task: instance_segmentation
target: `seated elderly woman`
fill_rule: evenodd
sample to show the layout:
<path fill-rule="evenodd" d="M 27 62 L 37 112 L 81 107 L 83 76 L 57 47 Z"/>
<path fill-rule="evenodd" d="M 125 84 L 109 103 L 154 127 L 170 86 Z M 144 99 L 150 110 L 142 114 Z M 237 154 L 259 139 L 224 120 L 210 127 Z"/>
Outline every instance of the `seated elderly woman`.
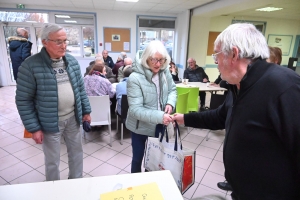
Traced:
<path fill-rule="evenodd" d="M 113 89 L 112 85 L 109 80 L 105 77 L 106 73 L 106 69 L 104 64 L 99 63 L 95 63 L 93 67 L 90 71 L 88 75 L 84 77 L 84 83 L 86 92 L 88 96 L 98 96 L 109 95 L 110 98 L 113 98 L 115 94 L 115 89 Z"/>

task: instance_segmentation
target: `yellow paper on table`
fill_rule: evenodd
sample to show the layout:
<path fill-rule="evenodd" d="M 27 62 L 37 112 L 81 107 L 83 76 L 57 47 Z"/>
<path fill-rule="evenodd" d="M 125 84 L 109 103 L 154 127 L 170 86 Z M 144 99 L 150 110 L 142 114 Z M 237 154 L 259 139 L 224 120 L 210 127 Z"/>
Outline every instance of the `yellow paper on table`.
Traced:
<path fill-rule="evenodd" d="M 111 192 L 105 193 L 100 195 L 100 200 L 136 200 L 134 199 L 141 200 L 139 199 L 146 200 L 163 200 L 163 197 L 156 183 L 148 183 L 150 184 L 146 184 L 138 186 L 131 187 L 124 189 L 118 190 Z"/>

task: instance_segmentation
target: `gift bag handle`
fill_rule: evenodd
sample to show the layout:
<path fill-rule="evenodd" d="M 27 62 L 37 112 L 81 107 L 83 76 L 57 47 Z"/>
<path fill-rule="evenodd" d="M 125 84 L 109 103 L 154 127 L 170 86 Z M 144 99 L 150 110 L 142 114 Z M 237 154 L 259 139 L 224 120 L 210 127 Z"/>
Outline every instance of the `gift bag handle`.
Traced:
<path fill-rule="evenodd" d="M 175 141 L 174 150 L 177 151 L 178 151 L 178 139 L 179 137 L 180 147 L 181 151 L 182 149 L 182 141 L 181 140 L 179 127 L 177 121 L 176 120 L 174 121 L 175 123 L 176 132 L 175 137 Z"/>
<path fill-rule="evenodd" d="M 160 141 L 161 143 L 164 137 L 165 134 L 166 136 L 166 142 L 169 143 L 169 139 L 168 134 L 167 126 L 163 125 L 163 129 L 160 139 Z"/>

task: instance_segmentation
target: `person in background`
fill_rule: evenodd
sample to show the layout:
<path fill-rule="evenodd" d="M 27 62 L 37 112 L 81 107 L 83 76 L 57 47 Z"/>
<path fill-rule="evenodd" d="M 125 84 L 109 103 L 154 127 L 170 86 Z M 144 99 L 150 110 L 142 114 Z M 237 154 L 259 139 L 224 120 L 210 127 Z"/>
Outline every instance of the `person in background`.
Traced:
<path fill-rule="evenodd" d="M 108 51 L 107 50 L 103 50 L 102 53 L 103 59 L 105 63 L 105 65 L 111 68 L 111 70 L 114 66 L 114 63 L 112 59 L 108 54 Z"/>
<path fill-rule="evenodd" d="M 127 82 L 128 78 L 132 72 L 132 67 L 130 67 L 124 70 L 124 76 L 123 80 L 116 85 L 116 93 L 117 107 L 117 111 L 120 116 L 121 114 L 121 103 L 122 95 L 127 95 Z"/>
<path fill-rule="evenodd" d="M 124 66 L 119 68 L 118 73 L 118 82 L 121 82 L 122 81 L 124 77 L 123 73 L 127 68 L 132 67 L 132 59 L 128 57 L 127 56 L 124 60 Z"/>
<path fill-rule="evenodd" d="M 45 169 L 46 181 L 60 180 L 60 172 L 59 168 L 60 162 L 60 157 L 61 137 L 63 137 L 67 147 L 69 170 L 68 179 L 81 178 L 83 170 L 83 153 L 81 140 L 82 136 L 79 130 L 82 121 L 92 122 L 90 117 L 91 109 L 88 98 L 84 89 L 84 85 L 79 64 L 73 56 L 65 53 L 67 45 L 67 35 L 65 30 L 60 26 L 56 24 L 46 24 L 41 31 L 41 38 L 43 46 L 40 52 L 26 59 L 20 66 L 17 80 L 16 99 L 16 105 L 22 121 L 25 127 L 32 135 L 32 137 L 37 144 L 42 144 L 45 158 Z"/>
<path fill-rule="evenodd" d="M 281 49 L 277 47 L 273 47 L 269 46 L 270 56 L 267 60 L 267 62 L 274 63 L 280 65 L 282 60 L 282 53 Z"/>
<path fill-rule="evenodd" d="M 221 78 L 229 83 L 230 87 L 224 104 L 214 110 L 199 113 L 175 114 L 173 120 L 190 127 L 210 129 L 214 130 L 221 129 L 226 130 L 223 154 L 225 170 L 225 178 L 231 186 L 233 191 L 231 195 L 236 200 L 269 199 L 300 199 L 300 109 L 299 105 L 300 93 L 300 76 L 293 71 L 284 67 L 280 67 L 276 64 L 265 62 L 269 57 L 269 49 L 265 38 L 262 34 L 254 25 L 245 23 L 237 23 L 229 26 L 219 34 L 214 44 L 214 52 L 213 57 L 221 74 Z"/>
<path fill-rule="evenodd" d="M 84 76 L 88 75 L 90 71 L 94 65 L 96 61 L 103 63 L 104 63 L 103 58 L 101 53 L 99 53 L 95 55 L 95 60 L 90 62 L 88 68 L 87 66 L 86 71 L 84 75 Z"/>
<path fill-rule="evenodd" d="M 173 81 L 179 81 L 178 74 L 178 69 L 174 62 L 170 62 L 170 64 L 168 65 L 170 65 L 169 69 L 173 79 Z"/>
<path fill-rule="evenodd" d="M 168 68 L 168 64 L 170 61 L 170 57 L 164 45 L 159 41 L 151 41 L 144 51 L 141 58 L 141 62 L 135 62 L 133 65 L 133 71 L 127 81 L 127 93 L 129 108 L 125 126 L 131 131 L 131 140 L 133 156 L 131 166 L 131 173 L 141 172 L 141 166 L 144 154 L 145 147 L 145 143 L 148 137 L 154 137 L 155 135 L 156 125 L 161 124 L 167 125 L 172 121 L 171 114 L 175 108 L 177 96 L 176 87 Z"/>
<path fill-rule="evenodd" d="M 114 66 L 112 70 L 113 74 L 117 75 L 115 76 L 118 77 L 118 72 L 119 68 L 123 67 L 124 65 L 124 59 L 127 57 L 126 52 L 121 52 L 119 56 L 118 57 L 117 61 Z"/>
<path fill-rule="evenodd" d="M 17 28 L 16 32 L 17 34 L 17 36 L 12 36 L 8 38 L 9 48 L 10 56 L 12 64 L 13 74 L 15 80 L 17 81 L 17 78 L 18 70 L 24 60 L 31 55 L 31 50 L 32 44 L 28 39 L 28 32 L 26 29 L 22 28 Z"/>
<path fill-rule="evenodd" d="M 115 90 L 113 89 L 112 85 L 106 77 L 106 69 L 104 64 L 102 63 L 95 63 L 93 67 L 87 76 L 84 77 L 84 83 L 86 92 L 88 96 L 98 96 L 109 95 L 110 98 L 113 98 L 115 94 Z"/>
<path fill-rule="evenodd" d="M 196 65 L 196 62 L 194 58 L 189 58 L 187 62 L 188 62 L 189 67 L 184 71 L 184 79 L 189 79 L 189 82 L 202 82 L 204 83 L 209 82 L 209 79 L 203 68 Z M 201 105 L 200 109 L 201 111 L 205 110 L 205 104 L 206 92 L 202 91 L 199 92 L 200 100 L 200 105 Z"/>

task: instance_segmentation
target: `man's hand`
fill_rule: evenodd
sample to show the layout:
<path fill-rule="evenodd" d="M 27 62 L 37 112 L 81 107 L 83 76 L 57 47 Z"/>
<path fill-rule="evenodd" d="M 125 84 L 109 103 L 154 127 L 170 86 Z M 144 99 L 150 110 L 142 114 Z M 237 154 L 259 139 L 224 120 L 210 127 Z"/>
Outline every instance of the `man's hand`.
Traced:
<path fill-rule="evenodd" d="M 171 114 L 173 109 L 171 105 L 167 104 L 165 108 L 165 113 L 170 114 Z"/>
<path fill-rule="evenodd" d="M 203 81 L 204 83 L 208 82 L 208 79 L 204 78 Z"/>
<path fill-rule="evenodd" d="M 175 113 L 173 116 L 173 121 L 175 121 L 176 120 L 178 124 L 184 124 L 184 114 Z"/>
<path fill-rule="evenodd" d="M 82 122 L 87 121 L 89 122 L 87 123 L 91 123 L 91 119 L 90 114 L 87 114 L 83 116 L 82 121 Z"/>
<path fill-rule="evenodd" d="M 173 121 L 172 118 L 172 116 L 166 113 L 163 115 L 163 124 L 167 126 L 168 124 L 169 126 L 169 123 Z"/>
<path fill-rule="evenodd" d="M 32 138 L 36 143 L 37 144 L 42 144 L 43 142 L 44 135 L 42 131 L 40 129 L 39 131 L 32 133 Z"/>

